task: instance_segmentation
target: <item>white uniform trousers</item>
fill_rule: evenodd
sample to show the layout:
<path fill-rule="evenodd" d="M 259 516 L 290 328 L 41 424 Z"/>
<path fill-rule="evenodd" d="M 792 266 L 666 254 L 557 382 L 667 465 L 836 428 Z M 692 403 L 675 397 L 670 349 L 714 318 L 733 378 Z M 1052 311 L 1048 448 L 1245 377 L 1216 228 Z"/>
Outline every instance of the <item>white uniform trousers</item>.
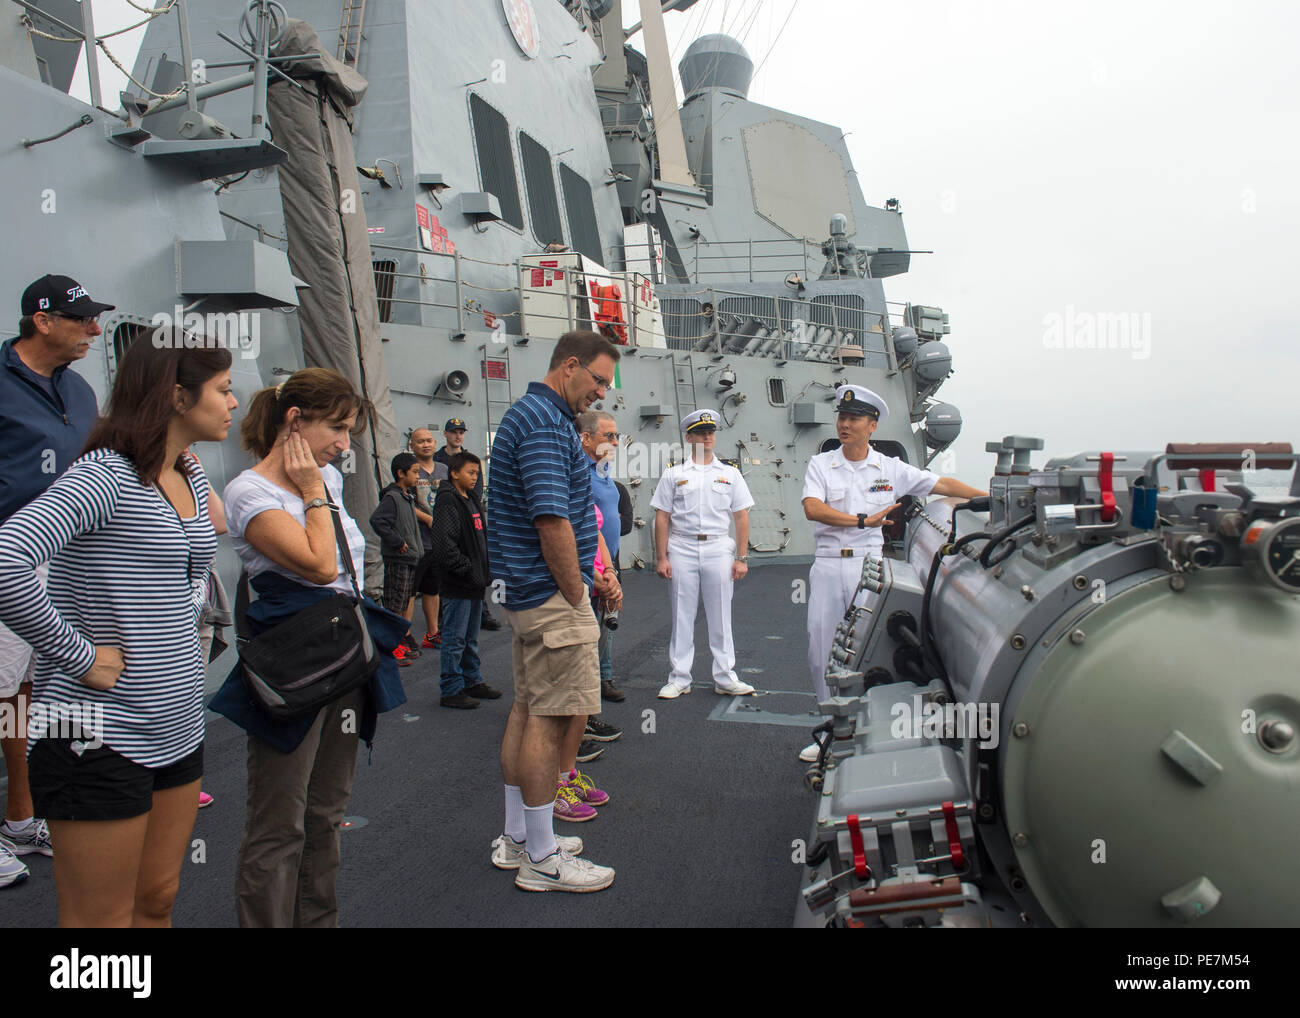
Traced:
<path fill-rule="evenodd" d="M 672 572 L 671 591 L 674 612 L 669 654 L 671 668 L 670 681 L 684 688 L 690 685 L 694 653 L 694 632 L 699 600 L 704 601 L 713 665 L 714 685 L 731 685 L 739 680 L 734 670 L 735 656 L 731 622 L 731 606 L 734 583 L 731 577 L 735 540 L 726 535 L 699 542 L 695 537 L 669 536 L 668 557 Z"/>
<path fill-rule="evenodd" d="M 820 702 L 827 700 L 831 694 L 825 678 L 825 673 L 836 627 L 844 617 L 861 577 L 864 561 L 863 557 L 854 556 L 850 558 L 815 557 L 810 573 L 808 607 L 808 662 L 813 688 Z M 857 602 L 860 606 L 874 607 L 879 595 L 865 590 Z"/>

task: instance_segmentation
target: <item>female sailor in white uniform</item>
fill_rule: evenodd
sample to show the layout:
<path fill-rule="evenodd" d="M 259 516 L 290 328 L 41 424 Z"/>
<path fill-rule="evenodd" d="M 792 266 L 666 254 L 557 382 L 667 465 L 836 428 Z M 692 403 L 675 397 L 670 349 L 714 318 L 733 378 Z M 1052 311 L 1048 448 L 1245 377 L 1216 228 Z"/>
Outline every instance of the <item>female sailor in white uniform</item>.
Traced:
<path fill-rule="evenodd" d="M 671 581 L 674 615 L 669 653 L 671 669 L 669 680 L 658 693 L 661 699 L 674 699 L 691 691 L 695 620 L 701 598 L 705 603 L 715 691 L 725 695 L 752 695 L 753 687 L 737 679 L 731 621 L 731 605 L 734 582 L 747 574 L 748 510 L 755 502 L 739 470 L 713 457 L 719 414 L 710 410 L 699 410 L 681 419 L 690 453 L 684 463 L 670 466 L 661 477 L 650 504 L 656 509 L 655 533 L 658 575 Z M 728 535 L 733 518 L 736 530 L 735 541 Z"/>
<path fill-rule="evenodd" d="M 836 626 L 844 616 L 860 580 L 865 555 L 882 555 L 884 519 L 904 496 L 948 495 L 969 499 L 987 494 L 951 477 L 941 477 L 870 448 L 869 441 L 879 424 L 888 417 L 888 406 L 879 395 L 862 386 L 846 384 L 836 389 L 839 448 L 811 457 L 801 498 L 806 518 L 815 524 L 815 556 L 810 575 L 808 607 L 808 662 L 814 689 L 820 703 L 830 697 L 825 673 Z M 818 747 L 815 743 L 802 751 L 799 759 L 811 762 L 817 758 Z M 878 595 L 866 591 L 860 604 L 870 608 Z"/>

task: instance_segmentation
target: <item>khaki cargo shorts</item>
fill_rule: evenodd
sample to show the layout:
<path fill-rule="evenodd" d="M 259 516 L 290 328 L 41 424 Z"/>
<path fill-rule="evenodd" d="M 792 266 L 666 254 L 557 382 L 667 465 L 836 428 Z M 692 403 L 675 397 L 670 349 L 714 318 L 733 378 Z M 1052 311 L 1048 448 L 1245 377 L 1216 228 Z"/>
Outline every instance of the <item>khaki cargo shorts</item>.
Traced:
<path fill-rule="evenodd" d="M 600 631 L 587 592 L 575 608 L 558 591 L 540 606 L 517 611 L 505 610 L 505 615 L 513 632 L 512 653 L 516 702 L 527 707 L 529 714 L 543 716 L 575 716 L 597 714 L 600 710 L 600 679 L 598 646 Z"/>

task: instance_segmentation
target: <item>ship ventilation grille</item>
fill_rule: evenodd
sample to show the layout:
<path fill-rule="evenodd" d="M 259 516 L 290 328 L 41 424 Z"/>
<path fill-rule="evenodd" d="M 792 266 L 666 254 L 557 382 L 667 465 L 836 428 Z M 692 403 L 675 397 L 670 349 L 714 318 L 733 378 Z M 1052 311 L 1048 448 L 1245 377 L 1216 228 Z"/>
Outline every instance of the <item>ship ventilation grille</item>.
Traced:
<path fill-rule="evenodd" d="M 820 326 L 833 327 L 858 334 L 864 330 L 866 316 L 865 301 L 860 295 L 845 293 L 816 296 L 810 303 L 810 323 Z"/>
<path fill-rule="evenodd" d="M 505 116 L 476 94 L 470 94 L 470 107 L 482 188 L 498 197 L 503 220 L 518 229 L 523 228 L 523 216 L 508 126 Z"/>
<path fill-rule="evenodd" d="M 599 234 L 590 185 L 586 179 L 565 164 L 560 163 L 560 176 L 573 248 L 603 267 L 606 263 Z"/>
<path fill-rule="evenodd" d="M 564 242 L 564 237 L 550 154 L 546 148 L 521 130 L 518 137 L 532 228 L 535 237 L 541 245 Z"/>
<path fill-rule="evenodd" d="M 379 321 L 384 324 L 391 321 L 397 264 L 395 260 L 377 260 L 372 263 L 373 274 L 377 297 Z"/>
<path fill-rule="evenodd" d="M 719 300 L 718 305 L 719 313 L 733 315 L 739 318 L 754 318 L 767 328 L 775 328 L 776 305 L 772 297 L 757 295 L 746 295 L 744 296 L 728 296 Z"/>
<path fill-rule="evenodd" d="M 128 350 L 134 342 L 151 330 L 152 326 L 144 324 L 131 322 L 123 322 L 114 329 L 112 335 L 112 346 L 113 366 L 114 372 Z"/>
<path fill-rule="evenodd" d="M 660 309 L 668 344 L 671 349 L 691 350 L 706 333 L 709 323 L 702 313 L 702 304 L 698 299 L 660 296 Z"/>
<path fill-rule="evenodd" d="M 795 322 L 802 321 L 812 326 L 834 328 L 859 334 L 867 327 L 867 312 L 864 298 L 860 295 L 848 293 L 818 295 L 808 302 L 801 302 L 785 297 L 778 299 L 782 331 L 788 331 L 795 328 Z"/>
<path fill-rule="evenodd" d="M 784 379 L 777 377 L 770 377 L 767 381 L 767 391 L 769 403 L 775 407 L 783 407 L 787 405 L 785 383 Z"/>

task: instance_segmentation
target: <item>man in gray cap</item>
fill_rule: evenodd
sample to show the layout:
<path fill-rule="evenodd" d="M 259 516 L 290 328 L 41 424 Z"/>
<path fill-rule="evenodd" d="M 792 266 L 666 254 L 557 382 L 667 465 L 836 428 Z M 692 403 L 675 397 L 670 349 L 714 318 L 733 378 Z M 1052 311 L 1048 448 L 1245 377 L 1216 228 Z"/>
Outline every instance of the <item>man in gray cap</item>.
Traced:
<path fill-rule="evenodd" d="M 837 434 L 841 444 L 837 449 L 816 455 L 809 461 L 802 496 L 805 517 L 815 524 L 815 558 L 810 572 L 808 605 L 809 669 L 819 703 L 830 698 L 825 673 L 835 628 L 844 615 L 858 585 L 866 554 L 883 554 L 882 528 L 887 515 L 900 504 L 901 497 L 935 494 L 969 499 L 987 494 L 956 479 L 937 475 L 870 448 L 869 440 L 889 413 L 885 399 L 861 385 L 843 384 L 836 390 Z M 815 743 L 802 751 L 799 759 L 810 762 L 817 758 L 818 747 Z M 867 608 L 877 596 L 868 593 Z"/>
<path fill-rule="evenodd" d="M 694 627 L 700 599 L 704 600 L 713 662 L 713 680 L 716 693 L 727 695 L 750 695 L 754 687 L 737 679 L 731 623 L 731 604 L 734 582 L 747 574 L 748 510 L 755 502 L 739 470 L 714 457 L 718 414 L 711 410 L 697 410 L 680 421 L 691 453 L 683 463 L 670 466 L 661 477 L 650 503 L 655 509 L 656 574 L 671 581 L 674 613 L 669 654 L 671 669 L 669 680 L 658 693 L 660 699 L 674 699 L 690 692 L 694 649 Z M 736 533 L 734 542 L 728 534 L 734 518 Z"/>
<path fill-rule="evenodd" d="M 21 296 L 19 334 L 0 346 L 0 523 L 43 492 L 80 454 L 99 412 L 91 386 L 68 366 L 86 356 L 94 339 L 102 333 L 97 318 L 114 306 L 94 301 L 82 286 L 67 276 L 47 275 L 31 284 Z M 29 872 L 17 855 L 54 853 L 44 819 L 35 818 L 27 777 L 25 730 L 32 688 L 33 648 L 0 624 L 0 708 L 19 721 L 17 733 L 1 738 L 8 779 L 5 821 L 0 827 L 0 888 L 24 879 Z M 45 567 L 38 571 L 44 580 Z"/>

